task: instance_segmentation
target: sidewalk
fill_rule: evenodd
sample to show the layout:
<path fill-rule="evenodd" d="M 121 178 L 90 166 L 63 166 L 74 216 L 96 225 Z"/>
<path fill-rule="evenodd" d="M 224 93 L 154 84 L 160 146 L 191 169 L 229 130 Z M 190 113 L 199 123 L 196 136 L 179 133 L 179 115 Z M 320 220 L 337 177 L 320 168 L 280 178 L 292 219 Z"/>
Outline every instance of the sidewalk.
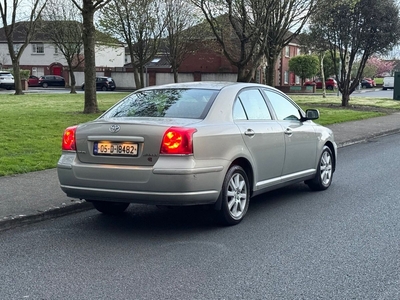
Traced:
<path fill-rule="evenodd" d="M 66 197 L 66 195 L 60 190 L 56 169 L 47 170 L 29 173 L 13 176 L 0 177 L 0 231 L 23 225 L 80 211 L 91 209 L 92 205 L 83 201 Z M 363 120 L 331 125 L 329 126 L 335 134 L 335 139 L 339 147 L 343 147 L 349 145 L 362 142 L 377 137 L 396 133 L 400 133 L 400 112 L 386 116 Z"/>

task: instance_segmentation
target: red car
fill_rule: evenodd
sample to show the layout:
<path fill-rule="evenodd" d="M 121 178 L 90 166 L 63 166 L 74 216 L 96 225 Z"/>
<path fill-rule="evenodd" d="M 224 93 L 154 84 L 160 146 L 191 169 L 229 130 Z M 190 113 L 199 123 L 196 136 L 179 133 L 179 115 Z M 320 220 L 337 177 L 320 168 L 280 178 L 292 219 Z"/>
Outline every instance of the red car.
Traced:
<path fill-rule="evenodd" d="M 364 88 L 372 88 L 376 86 L 376 84 L 374 80 L 370 78 L 364 78 L 361 82 L 361 87 Z"/>
<path fill-rule="evenodd" d="M 331 90 L 337 88 L 337 83 L 335 79 L 331 78 L 330 78 L 325 81 L 325 83 L 326 89 Z M 313 80 L 315 81 L 307 81 L 303 84 L 306 86 L 308 86 L 315 85 L 317 89 L 322 89 L 322 81 L 318 80 Z"/>
<path fill-rule="evenodd" d="M 34 87 L 39 86 L 40 86 L 39 82 L 39 78 L 37 76 L 31 75 L 30 74 L 28 82 L 28 86 Z"/>

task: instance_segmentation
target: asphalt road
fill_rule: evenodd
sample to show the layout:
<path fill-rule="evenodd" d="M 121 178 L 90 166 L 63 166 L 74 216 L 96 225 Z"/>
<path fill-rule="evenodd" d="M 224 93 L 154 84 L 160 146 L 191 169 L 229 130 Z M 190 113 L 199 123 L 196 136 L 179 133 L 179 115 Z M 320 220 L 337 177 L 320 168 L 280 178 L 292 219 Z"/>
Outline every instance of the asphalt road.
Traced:
<path fill-rule="evenodd" d="M 339 163 L 331 188 L 323 192 L 311 192 L 302 184 L 265 194 L 252 200 L 248 214 L 243 222 L 233 227 L 220 227 L 215 223 L 211 212 L 197 208 L 182 208 L 171 210 L 134 205 L 120 218 L 103 216 L 93 210 L 5 231 L 0 233 L 0 299 L 14 299 L 391 299 L 400 299 L 400 211 L 398 171 L 400 167 L 398 156 L 400 147 L 400 135 L 398 134 L 339 149 Z"/>
<path fill-rule="evenodd" d="M 382 98 L 386 98 L 393 99 L 393 89 L 388 90 L 376 89 L 363 89 L 359 92 L 357 91 L 353 93 L 352 93 L 350 97 L 365 97 Z"/>

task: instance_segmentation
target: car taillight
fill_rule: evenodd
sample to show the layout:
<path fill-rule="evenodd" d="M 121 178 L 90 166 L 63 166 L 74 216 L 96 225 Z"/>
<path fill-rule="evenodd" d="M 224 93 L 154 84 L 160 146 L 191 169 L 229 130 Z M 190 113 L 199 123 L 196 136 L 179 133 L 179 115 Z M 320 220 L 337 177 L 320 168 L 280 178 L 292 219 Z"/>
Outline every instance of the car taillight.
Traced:
<path fill-rule="evenodd" d="M 76 132 L 77 126 L 71 126 L 73 127 L 69 127 L 64 131 L 62 145 L 62 150 L 71 151 L 76 151 Z"/>
<path fill-rule="evenodd" d="M 193 154 L 193 135 L 197 130 L 193 128 L 170 127 L 164 134 L 162 141 L 161 147 L 160 154 L 171 154 L 186 155 Z"/>

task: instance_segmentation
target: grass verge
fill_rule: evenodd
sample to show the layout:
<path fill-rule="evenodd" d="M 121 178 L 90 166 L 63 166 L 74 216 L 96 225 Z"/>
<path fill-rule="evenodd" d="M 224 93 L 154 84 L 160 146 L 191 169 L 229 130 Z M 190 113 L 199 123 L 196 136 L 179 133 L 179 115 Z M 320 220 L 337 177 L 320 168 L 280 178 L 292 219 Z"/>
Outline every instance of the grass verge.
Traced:
<path fill-rule="evenodd" d="M 31 94 L 19 95 L 2 94 L 0 98 L 0 109 L 1 113 L 0 124 L 1 131 L 0 140 L 0 176 L 10 175 L 54 168 L 61 154 L 61 139 L 64 129 L 69 126 L 95 119 L 100 114 L 83 114 L 84 94 Z M 346 109 L 340 108 L 340 99 L 336 97 L 325 98 L 313 96 L 293 96 L 294 100 L 304 109 L 311 108 L 319 108 L 322 117 L 316 122 L 323 125 L 375 117 L 385 113 L 378 110 L 359 110 L 352 108 Z M 400 102 L 386 99 L 371 99 L 364 98 L 351 100 L 352 105 L 368 107 L 382 107 L 400 110 Z M 128 93 L 98 93 L 98 104 L 101 111 L 105 110 Z"/>

